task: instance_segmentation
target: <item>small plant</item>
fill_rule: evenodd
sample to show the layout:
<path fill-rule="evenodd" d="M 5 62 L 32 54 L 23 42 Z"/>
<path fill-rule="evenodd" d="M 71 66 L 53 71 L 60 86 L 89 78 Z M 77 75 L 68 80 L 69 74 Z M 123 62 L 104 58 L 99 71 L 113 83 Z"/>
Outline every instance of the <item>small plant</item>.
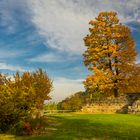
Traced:
<path fill-rule="evenodd" d="M 23 130 L 22 134 L 25 135 L 31 135 L 33 130 L 32 131 L 32 127 L 30 123 L 28 122 L 24 122 L 22 127 L 23 129 Z"/>

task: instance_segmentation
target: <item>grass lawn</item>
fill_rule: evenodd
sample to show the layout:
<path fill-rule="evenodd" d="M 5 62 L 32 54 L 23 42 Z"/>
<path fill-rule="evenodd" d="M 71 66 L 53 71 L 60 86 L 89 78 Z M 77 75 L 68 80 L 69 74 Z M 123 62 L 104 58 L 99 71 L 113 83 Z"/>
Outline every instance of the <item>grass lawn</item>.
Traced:
<path fill-rule="evenodd" d="M 68 114 L 61 114 L 49 115 L 48 122 L 47 130 L 48 132 L 47 136 L 31 137 L 26 138 L 20 137 L 16 138 L 16 140 L 140 140 L 140 116 L 136 115 L 113 114 L 74 114 L 70 113 Z"/>

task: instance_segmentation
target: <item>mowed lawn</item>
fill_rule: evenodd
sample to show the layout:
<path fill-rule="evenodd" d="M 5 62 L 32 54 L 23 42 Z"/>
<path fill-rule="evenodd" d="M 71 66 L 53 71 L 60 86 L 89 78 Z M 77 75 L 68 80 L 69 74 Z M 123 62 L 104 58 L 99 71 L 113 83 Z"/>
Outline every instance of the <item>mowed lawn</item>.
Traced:
<path fill-rule="evenodd" d="M 71 113 L 67 114 L 62 114 L 48 115 L 48 124 L 47 128 L 46 128 L 48 132 L 47 136 L 31 137 L 25 138 L 19 137 L 21 138 L 16 138 L 16 140 L 140 140 L 140 117 L 139 115 L 135 115 L 115 114 L 76 114 Z"/>

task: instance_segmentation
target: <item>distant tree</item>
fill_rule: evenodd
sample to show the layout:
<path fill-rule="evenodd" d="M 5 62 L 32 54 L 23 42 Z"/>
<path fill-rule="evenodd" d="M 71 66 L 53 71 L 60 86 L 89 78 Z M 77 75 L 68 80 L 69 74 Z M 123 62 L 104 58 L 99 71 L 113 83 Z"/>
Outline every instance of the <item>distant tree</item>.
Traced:
<path fill-rule="evenodd" d="M 56 102 L 48 102 L 50 103 L 46 103 L 44 106 L 44 109 L 47 110 L 57 110 L 58 109 L 57 104 Z"/>
<path fill-rule="evenodd" d="M 88 76 L 85 81 L 84 83 L 86 90 L 90 92 L 96 91 L 100 91 L 105 94 L 106 93 L 110 95 L 113 93 L 116 98 L 118 96 L 120 92 L 125 92 L 123 88 L 130 84 L 129 82 L 132 78 L 132 73 L 130 77 L 130 69 L 132 70 L 134 68 L 135 62 L 136 52 L 135 47 L 135 43 L 132 37 L 131 38 L 131 33 L 130 29 L 126 26 L 120 23 L 116 12 L 100 12 L 98 16 L 94 19 L 96 20 L 92 20 L 88 23 L 92 26 L 89 28 L 90 34 L 87 35 L 84 39 L 85 45 L 87 49 L 83 55 L 84 55 L 84 62 L 88 69 L 93 72 L 93 74 Z"/>
<path fill-rule="evenodd" d="M 78 92 L 76 93 L 75 94 L 70 96 L 71 97 L 68 97 L 60 102 L 58 104 L 58 108 L 63 110 L 67 110 L 76 111 L 80 110 L 85 103 L 86 105 L 87 97 L 86 98 L 87 94 L 84 93 L 86 92 Z"/>

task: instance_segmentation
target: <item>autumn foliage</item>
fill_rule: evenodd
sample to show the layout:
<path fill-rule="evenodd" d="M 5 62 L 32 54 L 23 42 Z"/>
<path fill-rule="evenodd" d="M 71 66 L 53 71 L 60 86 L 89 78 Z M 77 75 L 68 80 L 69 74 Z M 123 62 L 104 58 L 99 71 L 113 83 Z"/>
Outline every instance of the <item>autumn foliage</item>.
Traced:
<path fill-rule="evenodd" d="M 105 94 L 111 95 L 113 93 L 116 98 L 120 93 L 128 92 L 131 89 L 133 92 L 137 90 L 140 85 L 138 85 L 134 87 L 134 79 L 140 75 L 139 65 L 135 65 L 135 60 L 137 53 L 135 49 L 135 43 L 132 37 L 131 36 L 131 30 L 126 26 L 120 23 L 116 12 L 100 12 L 98 16 L 94 19 L 96 20 L 92 20 L 88 23 L 92 26 L 89 28 L 89 32 L 90 32 L 84 39 L 86 50 L 84 54 L 84 62 L 88 69 L 93 72 L 93 74 L 88 76 L 87 77 L 84 83 L 85 87 L 88 91 L 93 92 L 98 90 Z M 138 78 L 137 81 L 138 83 Z"/>
<path fill-rule="evenodd" d="M 0 74 L 0 131 L 4 131 L 8 129 L 12 129 L 16 128 L 17 125 L 24 124 L 24 121 L 26 121 L 28 125 L 28 118 L 37 117 L 40 115 L 37 110 L 43 110 L 44 100 L 48 100 L 50 99 L 50 95 L 49 95 L 52 89 L 52 82 L 49 78 L 46 72 L 45 72 L 41 69 L 39 69 L 34 72 L 24 72 L 23 74 L 19 74 L 19 72 L 15 73 L 12 79 L 5 75 Z"/>

